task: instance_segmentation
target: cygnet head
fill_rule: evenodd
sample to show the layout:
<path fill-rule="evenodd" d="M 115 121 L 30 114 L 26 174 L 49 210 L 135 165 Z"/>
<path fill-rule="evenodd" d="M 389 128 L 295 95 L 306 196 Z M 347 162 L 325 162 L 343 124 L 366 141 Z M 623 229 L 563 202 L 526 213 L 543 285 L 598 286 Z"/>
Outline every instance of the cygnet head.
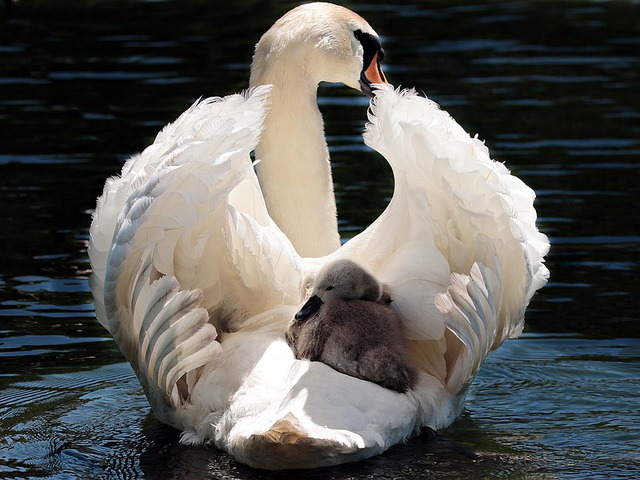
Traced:
<path fill-rule="evenodd" d="M 302 5 L 291 10 L 282 17 L 265 33 L 257 44 L 251 71 L 251 87 L 265 84 L 282 85 L 303 81 L 311 87 L 315 87 L 322 81 L 343 83 L 368 95 L 373 96 L 373 84 L 382 84 L 387 82 L 380 65 L 384 55 L 378 35 L 363 18 L 346 8 L 329 3 L 317 2 Z"/>
<path fill-rule="evenodd" d="M 323 304 L 338 300 L 362 300 L 375 302 L 379 300 L 382 294 L 382 286 L 369 272 L 351 260 L 342 259 L 324 265 L 317 274 L 310 297 L 300 310 L 295 316 L 295 320 L 304 320 L 317 312 Z"/>

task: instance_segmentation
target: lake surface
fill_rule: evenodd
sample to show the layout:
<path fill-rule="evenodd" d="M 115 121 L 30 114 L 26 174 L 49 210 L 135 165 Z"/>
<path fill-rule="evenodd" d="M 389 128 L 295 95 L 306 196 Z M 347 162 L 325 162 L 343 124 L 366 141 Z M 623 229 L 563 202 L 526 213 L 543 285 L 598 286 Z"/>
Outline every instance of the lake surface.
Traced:
<path fill-rule="evenodd" d="M 548 260 L 552 281 L 530 302 L 525 333 L 491 355 L 473 384 L 462 418 L 435 438 L 416 438 L 372 460 L 305 473 L 310 478 L 542 478 L 640 478 L 640 4 L 622 1 L 417 1 L 345 3 L 365 17 L 382 36 L 387 76 L 394 85 L 415 86 L 447 109 L 467 130 L 485 139 L 493 154 L 536 190 L 541 229 L 550 236 L 552 247 Z M 241 478 L 282 478 L 281 474 L 248 469 L 216 449 L 182 447 L 175 431 L 154 419 L 138 382 L 113 341 L 95 319 L 87 281 L 90 271 L 86 251 L 91 213 L 106 177 L 118 173 L 124 160 L 150 143 L 158 130 L 199 97 L 228 94 L 246 88 L 253 46 L 270 24 L 295 3 L 283 1 L 246 1 L 22 0 L 10 12 L 0 5 L 0 433 L 0 479 L 19 478 Z M 367 98 L 345 88 L 329 84 L 319 92 L 332 154 L 342 236 L 350 238 L 379 215 L 392 191 L 390 170 L 381 158 L 363 147 L 360 133 L 366 120 Z"/>

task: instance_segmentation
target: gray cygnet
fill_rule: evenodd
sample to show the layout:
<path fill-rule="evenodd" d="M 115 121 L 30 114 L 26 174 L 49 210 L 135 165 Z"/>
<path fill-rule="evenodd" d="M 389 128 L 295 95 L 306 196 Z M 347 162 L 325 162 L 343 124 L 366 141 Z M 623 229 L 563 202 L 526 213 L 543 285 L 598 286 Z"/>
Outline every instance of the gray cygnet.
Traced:
<path fill-rule="evenodd" d="M 407 342 L 404 335 L 402 321 L 390 306 L 392 300 L 386 289 L 369 273 L 351 260 L 337 260 L 322 267 L 316 277 L 310 297 L 293 318 L 286 333 L 287 340 L 296 353 L 297 358 L 323 362 L 339 372 L 376 383 L 384 387 L 403 393 L 413 387 L 417 378 L 417 372 L 410 362 Z"/>

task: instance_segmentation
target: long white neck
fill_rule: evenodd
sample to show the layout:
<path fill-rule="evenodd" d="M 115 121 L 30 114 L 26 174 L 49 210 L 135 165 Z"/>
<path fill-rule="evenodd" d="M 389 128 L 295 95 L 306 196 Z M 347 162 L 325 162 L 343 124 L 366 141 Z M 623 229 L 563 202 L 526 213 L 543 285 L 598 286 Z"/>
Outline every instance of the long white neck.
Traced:
<path fill-rule="evenodd" d="M 306 77 L 304 70 L 294 71 L 275 68 L 264 72 L 252 72 L 251 87 L 269 83 L 273 85 L 270 109 L 265 120 L 264 130 L 256 150 L 256 157 L 260 162 L 256 168 L 261 186 L 270 215 L 283 232 L 287 235 L 300 255 L 307 257 L 316 257 L 329 254 L 339 247 L 336 208 L 329 155 L 324 133 L 323 120 L 317 104 L 317 83 Z"/>

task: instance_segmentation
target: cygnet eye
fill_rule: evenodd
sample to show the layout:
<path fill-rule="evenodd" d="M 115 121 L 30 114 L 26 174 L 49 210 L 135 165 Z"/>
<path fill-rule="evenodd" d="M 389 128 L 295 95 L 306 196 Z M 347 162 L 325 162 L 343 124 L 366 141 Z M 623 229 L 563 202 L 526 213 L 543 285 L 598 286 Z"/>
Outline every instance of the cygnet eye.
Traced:
<path fill-rule="evenodd" d="M 334 289 L 334 287 L 333 286 L 329 286 L 327 287 L 326 287 L 325 291 L 330 291 Z"/>

